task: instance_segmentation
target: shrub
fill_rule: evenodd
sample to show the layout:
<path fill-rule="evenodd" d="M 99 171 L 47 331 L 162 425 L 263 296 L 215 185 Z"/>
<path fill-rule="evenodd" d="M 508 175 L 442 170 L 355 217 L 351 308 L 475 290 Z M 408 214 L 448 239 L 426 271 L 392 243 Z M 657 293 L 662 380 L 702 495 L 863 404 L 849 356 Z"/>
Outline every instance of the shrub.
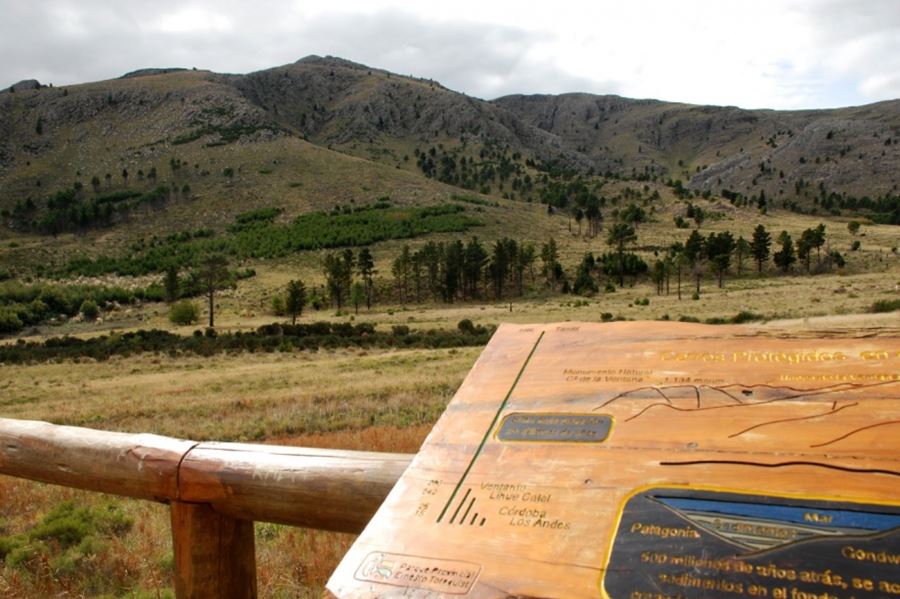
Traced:
<path fill-rule="evenodd" d="M 474 332 L 475 328 L 473 322 L 469 319 L 463 319 L 458 322 L 457 328 L 461 332 L 470 334 Z"/>
<path fill-rule="evenodd" d="M 169 320 L 176 325 L 187 325 L 197 323 L 199 319 L 199 311 L 195 304 L 188 300 L 182 300 L 171 305 L 169 312 Z"/>
<path fill-rule="evenodd" d="M 753 321 L 762 320 L 765 318 L 761 315 L 748 311 L 744 310 L 739 312 L 734 316 L 730 319 L 731 323 L 740 324 Z"/>
<path fill-rule="evenodd" d="M 873 303 L 870 309 L 871 312 L 876 313 L 880 313 L 891 312 L 896 310 L 900 310 L 900 299 L 895 299 L 893 300 L 879 300 Z"/>
<path fill-rule="evenodd" d="M 106 549 L 105 538 L 120 537 L 131 529 L 133 522 L 119 507 L 111 503 L 94 506 L 80 506 L 73 501 L 66 501 L 56 506 L 26 533 L 8 537 L 0 537 L 0 557 L 11 567 L 28 567 L 34 564 L 48 563 L 58 573 L 72 575 L 91 563 L 94 557 Z"/>
<path fill-rule="evenodd" d="M 275 351 L 280 347 L 315 351 L 319 348 L 358 347 L 392 347 L 427 348 L 476 346 L 486 343 L 494 331 L 494 326 L 474 325 L 472 333 L 436 330 L 413 330 L 405 325 L 395 325 L 392 332 L 380 332 L 372 323 L 317 323 L 291 325 L 276 323 L 259 327 L 256 331 L 214 334 L 214 329 L 208 335 L 198 328 L 190 337 L 159 330 L 141 330 L 82 339 L 67 336 L 48 339 L 43 342 L 21 342 L 14 344 L 0 345 L 0 363 L 17 363 L 86 358 L 105 360 L 115 355 L 128 356 L 143 352 L 167 353 L 174 356 L 182 352 L 205 356 L 226 352 L 247 351 Z"/>
<path fill-rule="evenodd" d="M 19 331 L 23 328 L 24 324 L 17 314 L 11 310 L 5 309 L 0 309 L 0 333 L 10 333 Z"/>
<path fill-rule="evenodd" d="M 285 316 L 287 312 L 286 309 L 284 296 L 280 294 L 276 294 L 272 299 L 271 305 L 273 314 L 276 316 Z"/>
<path fill-rule="evenodd" d="M 839 268 L 843 268 L 846 264 L 845 260 L 838 250 L 832 250 L 829 255 L 834 264 Z"/>
<path fill-rule="evenodd" d="M 96 320 L 99 315 L 99 310 L 97 304 L 93 300 L 87 299 L 81 303 L 79 311 L 81 313 L 85 320 L 92 321 Z"/>
<path fill-rule="evenodd" d="M 858 240 L 854 240 L 851 245 L 850 248 L 851 251 L 856 251 L 860 249 L 861 245 L 860 241 Z"/>

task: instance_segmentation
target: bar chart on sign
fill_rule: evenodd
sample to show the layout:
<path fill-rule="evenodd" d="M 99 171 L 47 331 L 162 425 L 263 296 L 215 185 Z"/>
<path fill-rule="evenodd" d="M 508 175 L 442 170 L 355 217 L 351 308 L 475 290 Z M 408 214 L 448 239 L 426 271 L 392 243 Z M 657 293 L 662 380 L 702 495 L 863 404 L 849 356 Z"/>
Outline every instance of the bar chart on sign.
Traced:
<path fill-rule="evenodd" d="M 879 597 L 900 589 L 896 574 L 900 551 L 900 508 L 896 492 L 900 478 L 900 339 L 776 339 L 736 327 L 631 322 L 607 324 L 501 325 L 403 476 L 330 579 L 328 589 L 338 597 L 410 596 L 675 597 L 741 596 L 796 597 Z"/>

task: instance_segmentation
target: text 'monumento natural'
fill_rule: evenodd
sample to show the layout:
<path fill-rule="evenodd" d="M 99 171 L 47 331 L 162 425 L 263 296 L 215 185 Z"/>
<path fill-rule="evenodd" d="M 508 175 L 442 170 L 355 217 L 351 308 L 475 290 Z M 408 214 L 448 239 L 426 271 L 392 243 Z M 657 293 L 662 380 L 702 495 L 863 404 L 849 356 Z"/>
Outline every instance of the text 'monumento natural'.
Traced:
<path fill-rule="evenodd" d="M 778 337 L 752 329 L 684 324 L 631 322 L 606 324 L 504 325 L 496 333 L 397 485 L 333 575 L 327 588 L 339 597 L 607 597 L 615 599 L 685 599 L 708 597 L 795 599 L 867 599 L 900 596 L 900 337 Z"/>

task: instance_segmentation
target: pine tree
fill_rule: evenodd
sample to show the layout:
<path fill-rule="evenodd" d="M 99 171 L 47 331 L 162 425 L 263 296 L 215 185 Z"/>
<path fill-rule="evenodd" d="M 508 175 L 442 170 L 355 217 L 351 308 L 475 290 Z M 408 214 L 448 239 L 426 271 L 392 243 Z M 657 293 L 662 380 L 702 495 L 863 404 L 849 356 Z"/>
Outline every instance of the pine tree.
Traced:
<path fill-rule="evenodd" d="M 366 298 L 366 293 L 364 284 L 358 281 L 352 284 L 349 296 L 350 301 L 354 307 L 355 314 L 358 314 L 359 306 Z"/>
<path fill-rule="evenodd" d="M 821 222 L 814 230 L 814 235 L 812 239 L 815 248 L 817 252 L 817 265 L 821 264 L 820 263 L 820 249 L 824 246 L 826 239 L 825 230 L 826 226 Z"/>
<path fill-rule="evenodd" d="M 301 315 L 304 307 L 307 305 L 307 296 L 305 284 L 300 280 L 291 280 L 287 285 L 286 291 L 285 310 L 291 317 L 291 321 L 292 325 L 296 324 L 297 317 Z"/>
<path fill-rule="evenodd" d="M 618 278 L 620 287 L 624 285 L 624 252 L 626 245 L 633 243 L 638 239 L 632 226 L 626 223 L 616 223 L 610 230 L 607 239 L 607 244 L 616 248 L 618 256 Z"/>
<path fill-rule="evenodd" d="M 561 270 L 557 245 L 552 237 L 549 241 L 543 244 L 541 252 L 542 268 L 542 273 L 548 285 L 551 289 L 555 290 L 559 279 L 558 275 Z"/>
<path fill-rule="evenodd" d="M 229 275 L 227 268 L 228 264 L 227 258 L 221 254 L 210 254 L 203 259 L 200 266 L 199 277 L 208 297 L 209 309 L 209 327 L 214 329 L 214 297 L 215 291 L 219 289 L 228 281 Z"/>
<path fill-rule="evenodd" d="M 366 309 L 371 309 L 374 285 L 373 278 L 376 272 L 372 255 L 369 249 L 364 247 L 360 249 L 357 260 L 357 266 L 358 272 L 362 278 L 364 287 L 365 295 Z"/>
<path fill-rule="evenodd" d="M 751 254 L 751 245 L 741 235 L 737 241 L 735 247 L 735 255 L 737 263 L 737 271 L 738 277 L 742 275 L 744 259 Z"/>
<path fill-rule="evenodd" d="M 799 259 L 804 261 L 806 272 L 810 274 L 811 260 L 811 253 L 817 242 L 817 234 L 815 229 L 805 229 L 802 233 L 800 238 L 797 243 L 797 254 Z"/>
<path fill-rule="evenodd" d="M 405 303 L 407 300 L 409 279 L 412 263 L 410 247 L 405 243 L 400 254 L 393 260 L 391 271 L 400 295 L 401 302 Z"/>
<path fill-rule="evenodd" d="M 326 278 L 326 286 L 330 295 L 338 310 L 342 309 L 345 298 L 349 295 L 352 278 L 354 259 L 352 250 L 348 248 L 344 250 L 341 254 L 334 253 L 330 253 L 326 255 L 323 266 L 323 270 Z"/>
<path fill-rule="evenodd" d="M 758 272 L 762 273 L 762 267 L 769 257 L 771 245 L 771 236 L 762 224 L 758 224 L 753 233 L 752 240 L 750 244 L 750 250 L 752 255 L 757 262 L 758 266 Z"/>
<path fill-rule="evenodd" d="M 170 266 L 166 270 L 164 280 L 165 301 L 170 304 L 179 298 L 179 289 L 178 268 L 175 266 Z"/>
<path fill-rule="evenodd" d="M 710 262 L 716 270 L 718 285 L 722 289 L 724 276 L 730 266 L 731 256 L 735 248 L 735 242 L 732 234 L 727 231 L 719 233 L 710 233 L 706 242 L 706 254 Z"/>
<path fill-rule="evenodd" d="M 774 253 L 773 258 L 776 265 L 781 268 L 782 272 L 787 273 L 791 266 L 796 260 L 794 245 L 791 237 L 786 231 L 782 231 L 778 238 L 778 242 L 781 246 L 781 250 Z"/>
<path fill-rule="evenodd" d="M 465 249 L 463 271 L 463 294 L 475 299 L 479 297 L 479 283 L 484 266 L 488 259 L 488 255 L 484 248 L 477 238 L 473 237 L 467 244 Z"/>

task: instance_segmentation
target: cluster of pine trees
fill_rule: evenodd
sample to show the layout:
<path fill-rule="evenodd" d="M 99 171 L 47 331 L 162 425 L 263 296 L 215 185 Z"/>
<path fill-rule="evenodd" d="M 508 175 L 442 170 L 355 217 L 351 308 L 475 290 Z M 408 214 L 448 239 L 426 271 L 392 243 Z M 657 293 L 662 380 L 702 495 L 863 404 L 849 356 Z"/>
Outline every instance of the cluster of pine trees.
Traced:
<path fill-rule="evenodd" d="M 756 262 L 757 272 L 761 275 L 770 258 L 781 273 L 788 273 L 798 260 L 804 262 L 806 273 L 820 272 L 833 266 L 844 267 L 845 261 L 837 250 L 829 249 L 822 256 L 822 249 L 826 244 L 825 225 L 820 223 L 817 227 L 805 229 L 796 244 L 788 232 L 783 230 L 775 240 L 775 252 L 771 233 L 761 224 L 757 225 L 750 240 L 746 240 L 741 236 L 736 239 L 730 231 L 714 232 L 705 237 L 694 229 L 685 242 L 677 242 L 668 247 L 664 256 L 656 261 L 652 270 L 652 276 L 659 294 L 669 291 L 669 279 L 674 274 L 677 279 L 679 300 L 681 296 L 681 281 L 683 276 L 690 275 L 695 279 L 695 294 L 699 294 L 701 278 L 710 270 L 715 276 L 719 287 L 723 287 L 725 277 L 735 264 L 738 276 L 742 276 L 745 262 L 750 259 Z M 815 251 L 815 270 L 812 266 L 812 258 Z"/>
<path fill-rule="evenodd" d="M 512 293 L 519 295 L 524 294 L 526 273 L 532 282 L 536 280 L 534 270 L 537 254 L 534 244 L 503 237 L 488 248 L 474 236 L 466 244 L 461 240 L 449 242 L 429 242 L 417 251 L 412 251 L 406 244 L 393 262 L 391 269 L 397 293 L 401 302 L 420 302 L 428 298 L 451 303 L 456 300 L 479 299 L 488 295 L 500 300 Z M 549 251 L 545 248 L 542 252 L 542 257 Z"/>
<path fill-rule="evenodd" d="M 340 252 L 333 252 L 326 255 L 323 264 L 327 293 L 340 311 L 348 300 L 354 307 L 357 314 L 361 304 L 365 303 L 367 309 L 371 307 L 374 296 L 374 277 L 376 273 L 373 257 L 368 247 L 362 247 L 356 255 L 351 248 L 347 248 Z M 355 275 L 359 275 L 360 280 L 354 280 Z"/>

